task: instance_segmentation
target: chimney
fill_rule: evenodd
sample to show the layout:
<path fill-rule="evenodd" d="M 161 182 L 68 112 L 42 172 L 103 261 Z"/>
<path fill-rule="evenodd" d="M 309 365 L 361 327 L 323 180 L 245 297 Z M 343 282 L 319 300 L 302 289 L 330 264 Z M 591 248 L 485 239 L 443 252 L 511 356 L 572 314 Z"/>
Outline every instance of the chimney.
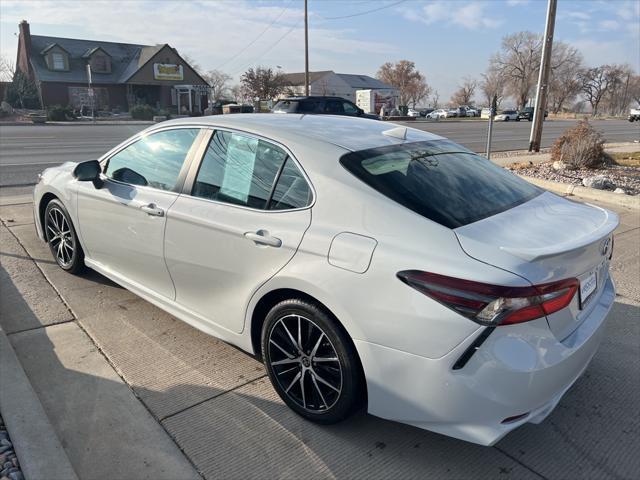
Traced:
<path fill-rule="evenodd" d="M 26 20 L 22 20 L 19 25 L 19 39 L 17 65 L 15 66 L 30 78 L 32 71 L 30 61 L 32 46 L 31 41 L 30 28 L 28 23 Z"/>

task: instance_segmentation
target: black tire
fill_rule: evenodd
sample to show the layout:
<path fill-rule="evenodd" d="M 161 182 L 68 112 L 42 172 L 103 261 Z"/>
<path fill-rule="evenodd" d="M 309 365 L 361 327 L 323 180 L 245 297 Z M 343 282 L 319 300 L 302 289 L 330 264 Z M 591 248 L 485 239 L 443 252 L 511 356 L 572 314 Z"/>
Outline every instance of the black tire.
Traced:
<path fill-rule="evenodd" d="M 506 122 L 510 121 L 509 117 L 508 116 L 504 118 L 506 119 L 504 121 Z"/>
<path fill-rule="evenodd" d="M 308 420 L 322 424 L 332 424 L 347 418 L 365 399 L 363 376 L 359 360 L 351 339 L 327 312 L 316 304 L 302 299 L 289 299 L 276 304 L 266 316 L 262 330 L 262 353 L 265 366 L 273 386 L 283 401 L 294 411 Z M 303 355 L 299 353 L 298 338 L 302 346 Z"/>
<path fill-rule="evenodd" d="M 85 269 L 84 258 L 84 253 L 78 240 L 76 232 L 69 215 L 63 204 L 58 199 L 53 199 L 47 205 L 45 209 L 44 228 L 45 237 L 54 258 L 59 267 L 68 272 L 76 275 Z"/>
<path fill-rule="evenodd" d="M 515 121 L 518 122 L 520 121 L 520 118 L 516 118 Z"/>

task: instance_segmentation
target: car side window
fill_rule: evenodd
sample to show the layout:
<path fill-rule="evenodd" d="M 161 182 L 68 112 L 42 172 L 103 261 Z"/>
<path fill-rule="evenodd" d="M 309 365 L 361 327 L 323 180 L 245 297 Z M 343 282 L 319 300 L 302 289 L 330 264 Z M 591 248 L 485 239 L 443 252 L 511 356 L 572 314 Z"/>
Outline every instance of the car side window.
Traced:
<path fill-rule="evenodd" d="M 286 152 L 278 146 L 254 137 L 223 131 L 216 131 L 212 137 L 199 169 L 192 192 L 192 196 L 260 209 L 264 209 L 271 195 L 273 185 L 276 177 L 287 157 Z"/>
<path fill-rule="evenodd" d="M 282 210 L 300 208 L 304 208 L 310 204 L 312 197 L 310 186 L 295 163 L 291 158 L 287 158 L 286 162 L 279 177 L 270 202 L 267 209 L 274 210 Z"/>
<path fill-rule="evenodd" d="M 322 113 L 322 102 L 317 100 L 305 100 L 307 101 L 300 102 L 299 113 Z"/>
<path fill-rule="evenodd" d="M 358 113 L 358 109 L 355 105 L 350 102 L 343 102 L 343 106 L 345 114 L 356 114 Z"/>
<path fill-rule="evenodd" d="M 138 186 L 148 186 L 159 189 L 170 191 L 175 188 L 179 174 L 187 154 L 199 132 L 198 128 L 186 128 L 163 131 L 145 136 L 114 155 L 109 160 L 104 174 L 114 180 Z"/>
<path fill-rule="evenodd" d="M 326 103 L 325 109 L 325 113 L 344 113 L 343 105 L 341 101 L 333 100 L 327 100 Z"/>

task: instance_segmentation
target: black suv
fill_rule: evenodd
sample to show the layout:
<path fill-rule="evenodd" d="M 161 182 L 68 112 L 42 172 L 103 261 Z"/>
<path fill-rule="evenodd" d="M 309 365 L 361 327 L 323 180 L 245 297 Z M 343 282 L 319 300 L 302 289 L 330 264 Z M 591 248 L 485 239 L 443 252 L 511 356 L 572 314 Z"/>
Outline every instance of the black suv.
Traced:
<path fill-rule="evenodd" d="M 318 96 L 301 96 L 297 97 L 290 97 L 279 100 L 272 109 L 272 112 L 277 113 L 319 114 L 343 115 L 360 117 L 364 118 L 379 119 L 379 115 L 368 114 L 351 102 L 340 97 Z"/>
<path fill-rule="evenodd" d="M 525 108 L 518 112 L 518 119 L 531 121 L 533 120 L 534 112 L 534 107 L 525 107 Z M 548 115 L 548 111 L 545 111 L 544 116 L 545 119 Z"/>

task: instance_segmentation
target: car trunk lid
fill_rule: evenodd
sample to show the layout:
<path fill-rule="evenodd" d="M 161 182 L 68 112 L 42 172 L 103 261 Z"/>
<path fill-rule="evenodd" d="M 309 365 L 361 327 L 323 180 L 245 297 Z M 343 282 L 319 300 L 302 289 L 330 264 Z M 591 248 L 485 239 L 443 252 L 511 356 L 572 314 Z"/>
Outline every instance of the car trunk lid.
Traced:
<path fill-rule="evenodd" d="M 574 202 L 546 192 L 531 200 L 507 211 L 458 228 L 454 230 L 462 247 L 469 256 L 519 275 L 535 285 L 576 277 L 581 284 L 582 299 L 579 292 L 568 308 L 548 316 L 549 327 L 557 338 L 562 340 L 577 328 L 595 303 L 595 299 L 600 295 L 608 274 L 608 261 L 612 247 L 612 233 L 619 223 L 615 213 L 595 206 Z"/>

